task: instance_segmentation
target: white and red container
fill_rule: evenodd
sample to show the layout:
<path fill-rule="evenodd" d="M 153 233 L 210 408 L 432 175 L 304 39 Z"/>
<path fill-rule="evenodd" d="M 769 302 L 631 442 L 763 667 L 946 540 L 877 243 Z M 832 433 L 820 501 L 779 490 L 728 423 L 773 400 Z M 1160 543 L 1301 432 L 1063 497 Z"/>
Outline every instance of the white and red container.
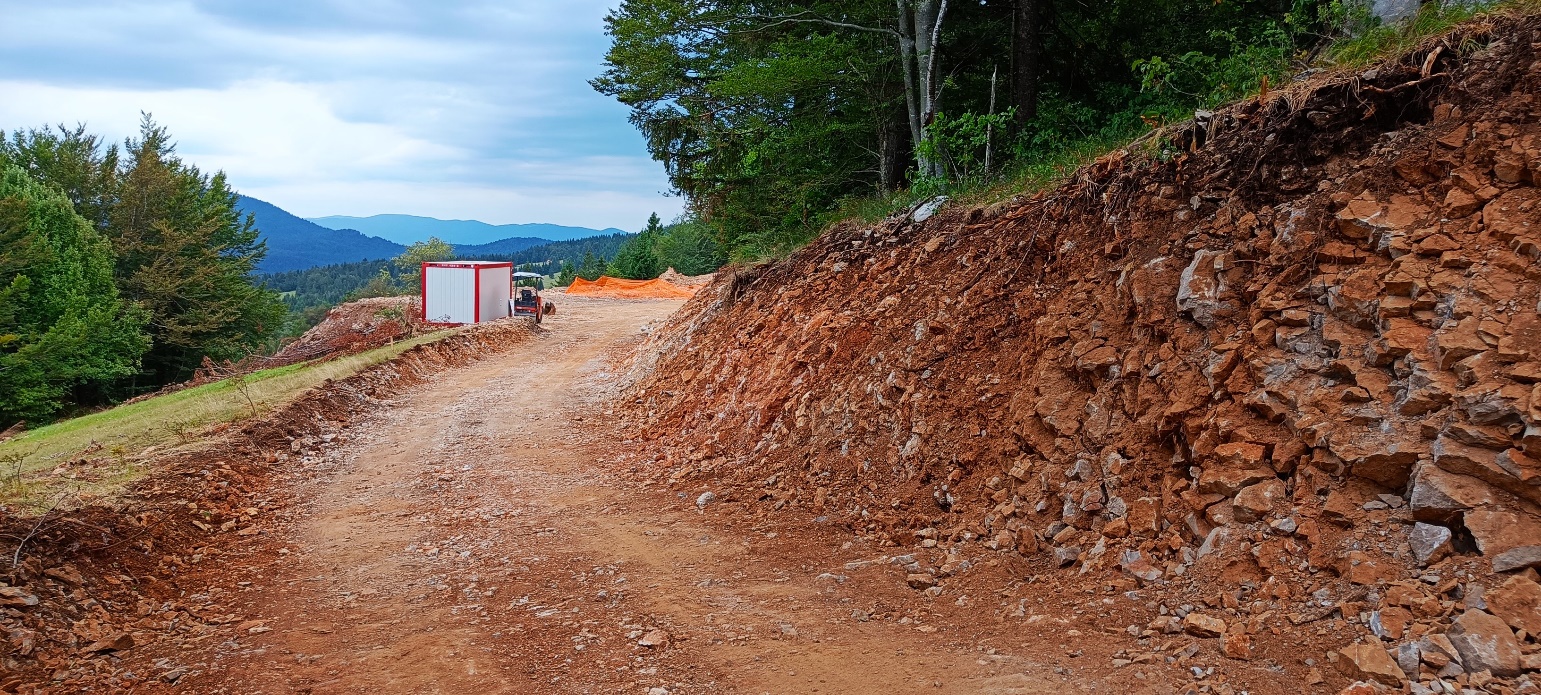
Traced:
<path fill-rule="evenodd" d="M 484 322 L 508 317 L 513 268 L 511 262 L 473 261 L 423 262 L 421 276 L 422 294 L 421 298 L 422 320 L 426 323 L 444 325 L 458 325 Z"/>

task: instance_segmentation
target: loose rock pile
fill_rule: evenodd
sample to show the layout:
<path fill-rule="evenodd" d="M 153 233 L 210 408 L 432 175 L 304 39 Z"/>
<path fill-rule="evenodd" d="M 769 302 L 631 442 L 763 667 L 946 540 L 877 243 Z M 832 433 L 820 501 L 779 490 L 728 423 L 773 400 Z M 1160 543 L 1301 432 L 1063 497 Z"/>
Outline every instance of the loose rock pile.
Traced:
<path fill-rule="evenodd" d="M 1476 23 L 1366 72 L 1331 77 L 1230 108 L 1174 134 L 1160 158 L 1117 153 L 1086 168 L 1068 185 L 1029 200 L 834 230 L 785 262 L 724 274 L 640 348 L 633 388 L 635 424 L 666 452 L 634 466 L 668 483 L 761 503 L 763 511 L 831 516 L 893 545 L 914 543 L 938 561 L 911 585 L 930 591 L 978 547 L 1162 592 L 1216 597 L 1206 611 L 1163 612 L 1145 631 L 1212 637 L 1227 657 L 1248 659 L 1257 635 L 1334 624 L 1335 670 L 1364 689 L 1410 686 L 1415 692 L 1530 692 L 1537 664 L 1535 567 L 1541 566 L 1541 92 L 1541 21 L 1529 16 Z"/>

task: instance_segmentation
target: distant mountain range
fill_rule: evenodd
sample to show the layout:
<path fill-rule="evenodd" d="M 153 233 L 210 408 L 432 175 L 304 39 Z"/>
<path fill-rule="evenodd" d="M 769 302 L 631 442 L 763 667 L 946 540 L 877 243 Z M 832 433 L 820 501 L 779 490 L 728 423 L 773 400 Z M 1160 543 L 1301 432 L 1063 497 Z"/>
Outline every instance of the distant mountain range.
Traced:
<path fill-rule="evenodd" d="M 391 258 L 404 252 L 405 246 L 351 229 L 330 229 L 297 217 L 270 203 L 246 196 L 241 196 L 237 205 L 241 212 L 253 214 L 262 239 L 267 242 L 267 254 L 257 269 L 261 273 L 279 272 L 332 264 Z"/>
<path fill-rule="evenodd" d="M 273 204 L 243 195 L 237 204 L 241 212 L 252 214 L 262 238 L 267 242 L 268 254 L 256 270 L 260 273 L 271 273 L 344 263 L 392 258 L 405 251 L 405 245 L 436 236 L 454 246 L 457 254 L 466 257 L 507 256 L 554 241 L 564 241 L 618 233 L 615 229 L 599 230 L 544 224 L 492 225 L 476 221 L 446 220 L 402 215 L 380 215 L 364 218 L 334 216 L 309 220 L 295 216 Z M 344 226 L 341 220 L 358 221 L 359 227 Z M 394 229 L 389 233 L 381 233 L 381 229 Z"/>
<path fill-rule="evenodd" d="M 435 237 L 457 246 L 486 245 L 512 238 L 530 238 L 554 241 L 563 241 L 624 232 L 613 228 L 601 230 L 539 223 L 495 225 L 475 220 L 442 220 L 434 218 L 395 214 L 383 214 L 367 217 L 333 216 L 309 218 L 310 222 L 335 230 L 351 229 L 401 244 L 409 244 Z"/>

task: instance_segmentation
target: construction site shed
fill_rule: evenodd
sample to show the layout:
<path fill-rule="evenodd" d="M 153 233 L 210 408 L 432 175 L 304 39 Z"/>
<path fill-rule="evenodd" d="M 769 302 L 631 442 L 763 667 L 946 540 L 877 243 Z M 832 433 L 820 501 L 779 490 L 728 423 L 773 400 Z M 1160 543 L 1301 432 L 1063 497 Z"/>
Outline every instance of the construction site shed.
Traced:
<path fill-rule="evenodd" d="M 446 325 L 459 325 L 484 322 L 508 317 L 512 280 L 512 264 L 508 262 L 476 261 L 423 262 L 421 277 L 422 294 L 421 298 L 422 320 L 426 323 Z"/>

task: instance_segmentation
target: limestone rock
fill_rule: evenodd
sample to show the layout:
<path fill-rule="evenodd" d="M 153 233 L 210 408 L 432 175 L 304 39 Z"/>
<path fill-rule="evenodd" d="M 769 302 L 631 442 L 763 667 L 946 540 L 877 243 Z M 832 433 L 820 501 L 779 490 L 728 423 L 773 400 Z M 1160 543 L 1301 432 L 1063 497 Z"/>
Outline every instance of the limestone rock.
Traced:
<path fill-rule="evenodd" d="M 1470 477 L 1451 473 L 1428 463 L 1417 465 L 1410 483 L 1410 496 L 1409 505 L 1415 519 L 1427 522 L 1449 523 L 1462 512 L 1494 503 L 1495 499 L 1488 487 L 1480 481 Z"/>
<path fill-rule="evenodd" d="M 641 646 L 653 648 L 659 648 L 668 646 L 672 641 L 669 633 L 661 629 L 653 629 L 646 633 L 642 638 L 638 640 L 637 644 Z"/>
<path fill-rule="evenodd" d="M 1512 511 L 1496 505 L 1467 511 L 1464 515 L 1464 524 L 1471 533 L 1480 551 L 1487 556 L 1496 557 L 1518 549 L 1529 548 L 1541 549 L 1541 519 L 1522 512 Z"/>
<path fill-rule="evenodd" d="M 1226 657 L 1239 660 L 1250 660 L 1252 656 L 1251 640 L 1249 635 L 1242 631 L 1233 630 L 1225 633 L 1223 636 L 1221 653 Z"/>
<path fill-rule="evenodd" d="M 1361 643 L 1347 646 L 1339 652 L 1337 667 L 1349 679 L 1373 681 L 1394 687 L 1399 687 L 1406 682 L 1406 675 L 1387 651 L 1377 644 Z"/>
<path fill-rule="evenodd" d="M 1067 567 L 1072 565 L 1077 562 L 1082 549 L 1078 546 L 1063 546 L 1055 548 L 1054 554 L 1058 567 Z"/>
<path fill-rule="evenodd" d="M 918 589 L 927 589 L 937 585 L 937 580 L 934 576 L 924 573 L 909 573 L 906 579 L 907 583 L 911 588 Z"/>
<path fill-rule="evenodd" d="M 5 586 L 0 586 L 0 607 L 9 607 L 16 608 L 36 606 L 39 602 L 38 597 L 20 588 Z"/>
<path fill-rule="evenodd" d="M 1265 518 L 1272 512 L 1279 501 L 1286 498 L 1285 486 L 1282 481 L 1274 478 L 1244 488 L 1238 492 L 1233 503 L 1234 507 L 1233 511 L 1235 519 L 1242 522 L 1252 522 Z"/>
<path fill-rule="evenodd" d="M 1210 329 L 1221 318 L 1234 310 L 1234 303 L 1228 300 L 1223 273 L 1227 265 L 1227 254 L 1210 250 L 1198 250 L 1191 263 L 1182 271 L 1176 297 L 1176 304 L 1179 312 L 1185 313 L 1202 326 Z"/>
<path fill-rule="evenodd" d="M 1506 677 L 1520 675 L 1520 647 L 1512 632 L 1502 619 L 1481 610 L 1469 609 L 1454 621 L 1446 634 L 1451 643 L 1460 655 L 1462 663 L 1468 672 L 1489 671 L 1495 676 Z"/>
<path fill-rule="evenodd" d="M 1541 546 L 1531 545 L 1511 549 L 1500 553 L 1492 558 L 1492 567 L 1495 572 L 1505 572 L 1530 567 L 1541 567 Z"/>
<path fill-rule="evenodd" d="M 1249 469 L 1236 469 L 1222 466 L 1218 467 L 1212 466 L 1201 474 L 1198 485 L 1198 491 L 1202 493 L 1223 495 L 1228 497 L 1234 495 L 1243 488 L 1271 479 L 1277 480 L 1276 474 L 1270 469 L 1261 468 Z"/>
<path fill-rule="evenodd" d="M 1408 535 L 1408 540 L 1414 555 L 1420 565 L 1427 566 L 1449 555 L 1452 551 L 1451 541 L 1452 533 L 1450 529 L 1421 522 L 1416 522 Z"/>
<path fill-rule="evenodd" d="M 86 647 L 85 651 L 89 653 L 100 653 L 126 651 L 136 645 L 132 635 L 127 632 L 117 632 L 97 641 Z"/>
<path fill-rule="evenodd" d="M 1485 593 L 1484 598 L 1490 611 L 1514 629 L 1522 630 L 1531 635 L 1541 635 L 1541 585 L 1525 576 L 1511 576 L 1501 587 Z"/>
<path fill-rule="evenodd" d="M 1218 637 L 1226 632 L 1226 624 L 1222 619 L 1194 612 L 1184 617 L 1182 622 L 1184 631 L 1191 635 L 1209 638 Z"/>

